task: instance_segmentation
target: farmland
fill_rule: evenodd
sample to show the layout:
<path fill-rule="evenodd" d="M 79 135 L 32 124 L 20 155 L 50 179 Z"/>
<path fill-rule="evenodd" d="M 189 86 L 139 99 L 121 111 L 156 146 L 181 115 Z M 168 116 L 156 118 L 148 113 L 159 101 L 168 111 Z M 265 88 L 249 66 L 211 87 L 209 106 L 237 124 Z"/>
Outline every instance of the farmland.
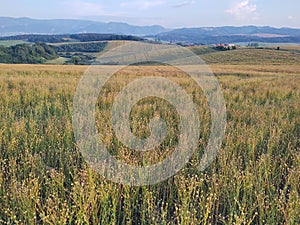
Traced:
<path fill-rule="evenodd" d="M 126 162 L 137 165 L 155 163 L 163 159 L 174 147 L 178 134 L 176 112 L 172 106 L 160 100 L 146 99 L 132 110 L 132 130 L 139 137 L 150 135 L 146 124 L 157 111 L 171 126 L 166 144 L 152 152 L 134 154 L 117 141 L 111 129 L 110 113 L 114 99 L 122 88 L 131 81 L 141 76 L 163 76 L 174 81 L 187 90 L 198 107 L 201 128 L 198 148 L 189 163 L 173 177 L 161 183 L 152 186 L 132 187 L 111 182 L 95 172 L 84 160 L 75 141 L 72 125 L 73 98 L 80 79 L 88 66 L 70 65 L 0 65 L 0 224 L 292 224 L 300 224 L 300 54 L 289 51 L 280 51 L 260 49 L 239 49 L 234 51 L 216 52 L 198 52 L 217 77 L 223 92 L 227 109 L 227 127 L 221 150 L 216 160 L 203 172 L 197 170 L 200 158 L 208 139 L 210 128 L 210 115 L 207 101 L 201 90 L 183 72 L 169 66 L 129 66 L 118 72 L 105 86 L 99 96 L 96 113 L 96 124 L 102 140 L 109 148 L 110 152 Z"/>

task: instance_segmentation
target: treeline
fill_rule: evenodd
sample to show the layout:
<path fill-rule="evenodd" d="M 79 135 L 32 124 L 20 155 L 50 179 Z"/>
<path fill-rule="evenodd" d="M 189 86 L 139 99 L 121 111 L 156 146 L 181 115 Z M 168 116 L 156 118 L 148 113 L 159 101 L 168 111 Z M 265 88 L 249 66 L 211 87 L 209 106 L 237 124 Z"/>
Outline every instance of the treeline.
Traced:
<path fill-rule="evenodd" d="M 67 64 L 92 64 L 95 58 L 87 53 L 99 52 L 103 51 L 107 44 L 107 42 L 83 43 L 66 44 L 58 46 L 49 45 L 45 43 L 38 42 L 32 45 L 28 44 L 20 44 L 13 46 L 8 47 L 0 46 L 0 63 L 9 63 L 39 64 L 44 63 L 48 60 L 51 60 L 60 57 L 68 58 Z"/>
<path fill-rule="evenodd" d="M 33 34 L 29 34 L 27 35 L 20 35 L 4 37 L 1 37 L 0 40 L 25 40 L 29 42 L 36 43 L 36 42 L 53 43 L 57 43 L 70 41 L 67 39 L 70 38 L 70 35 L 41 35 Z"/>
<path fill-rule="evenodd" d="M 23 44 L 21 44 L 9 47 L 6 47 L 0 46 L 0 63 L 15 63 L 15 64 L 19 63 L 38 64 L 43 63 L 47 60 L 55 59 L 59 57 L 54 47 L 48 45 L 44 43 L 37 43 L 33 45 Z"/>
<path fill-rule="evenodd" d="M 88 52 L 90 53 L 95 52 L 99 52 L 103 51 L 106 46 L 107 46 L 107 42 L 99 42 L 97 43 L 88 43 L 66 44 L 58 46 L 55 46 L 56 51 L 59 52 Z"/>
<path fill-rule="evenodd" d="M 5 37 L 1 37 L 0 40 L 25 40 L 33 43 L 38 42 L 51 43 L 72 42 L 78 41 L 80 42 L 101 41 L 119 40 L 136 41 L 143 41 L 144 39 L 142 38 L 130 35 L 125 35 L 105 34 L 87 33 L 85 34 L 75 34 L 53 35 L 39 35 L 35 34 L 21 35 Z"/>
<path fill-rule="evenodd" d="M 90 33 L 88 34 L 76 34 L 70 35 L 70 38 L 78 40 L 81 42 L 100 41 L 120 40 L 135 41 L 143 41 L 144 39 L 142 38 L 130 35 L 123 35 L 105 34 L 99 34 L 93 33 L 95 34 Z"/>
<path fill-rule="evenodd" d="M 68 54 L 64 57 L 69 58 L 71 59 L 64 64 L 84 65 L 90 65 L 94 63 L 96 58 L 96 57 L 90 55 L 86 55 L 81 53 L 77 53 L 69 55 Z"/>

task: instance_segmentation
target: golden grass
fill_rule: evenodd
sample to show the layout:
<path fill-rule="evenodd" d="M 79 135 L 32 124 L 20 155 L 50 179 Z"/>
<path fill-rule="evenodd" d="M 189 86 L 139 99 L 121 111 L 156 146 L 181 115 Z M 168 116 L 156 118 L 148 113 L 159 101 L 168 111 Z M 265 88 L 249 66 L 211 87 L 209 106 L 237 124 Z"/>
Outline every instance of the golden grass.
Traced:
<path fill-rule="evenodd" d="M 241 65 L 278 65 L 282 66 L 289 65 L 300 65 L 300 54 L 292 52 L 286 51 L 269 50 L 261 49 L 245 49 L 241 48 L 236 50 L 216 52 L 211 53 L 207 54 L 201 55 L 201 57 L 206 63 L 211 64 L 218 64 Z"/>
<path fill-rule="evenodd" d="M 296 45 L 298 46 L 281 46 L 280 49 L 289 50 L 296 50 L 300 51 L 300 45 Z"/>
<path fill-rule="evenodd" d="M 191 80 L 179 71 L 169 67 L 160 66 L 128 67 L 116 74 L 103 90 L 97 104 L 97 129 L 104 132 L 100 138 L 108 145 L 111 152 L 128 162 L 142 164 L 141 160 L 148 159 L 148 163 L 157 162 L 164 157 L 173 145 L 164 145 L 152 154 L 136 155 L 129 151 L 116 140 L 109 126 L 110 111 L 114 98 L 122 87 L 139 76 L 166 76 L 178 83 L 190 93 L 197 104 L 202 127 L 198 150 L 185 168 L 175 176 L 160 184 L 142 187 L 131 187 L 112 183 L 92 170 L 84 161 L 75 143 L 72 127 L 72 103 L 77 84 L 87 66 L 27 65 L 0 65 L 0 224 L 7 224 L 300 224 L 300 122 L 300 64 L 263 65 L 251 65 L 247 63 L 239 65 L 228 65 L 212 64 L 211 69 L 216 74 L 224 92 L 227 108 L 227 131 L 219 156 L 205 172 L 198 172 L 197 167 L 209 135 L 210 116 L 206 100 L 201 91 Z M 157 112 L 171 122 L 176 112 L 167 104 L 146 99 L 133 109 L 133 130 L 137 136 L 148 136 L 147 121 Z M 171 128 L 169 142 L 174 143 L 178 130 Z"/>

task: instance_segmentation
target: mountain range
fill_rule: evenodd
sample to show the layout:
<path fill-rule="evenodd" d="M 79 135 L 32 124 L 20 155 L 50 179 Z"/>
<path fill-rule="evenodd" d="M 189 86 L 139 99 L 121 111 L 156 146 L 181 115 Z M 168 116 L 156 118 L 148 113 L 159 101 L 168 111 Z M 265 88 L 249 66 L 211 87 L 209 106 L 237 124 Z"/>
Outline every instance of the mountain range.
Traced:
<path fill-rule="evenodd" d="M 67 19 L 61 19 L 41 20 L 28 18 L 24 17 L 20 18 L 0 17 L 0 36 L 9 36 L 23 34 L 65 34 L 88 33 L 115 34 L 125 34 L 141 36 L 144 35 L 153 35 L 170 30 L 160 26 L 156 25 L 150 26 L 135 26 L 124 23 L 114 22 L 105 23 L 94 21 L 81 20 Z"/>
<path fill-rule="evenodd" d="M 161 33 L 156 35 L 153 35 L 152 38 L 159 39 L 164 41 L 177 42 L 184 42 L 199 43 L 208 44 L 230 42 L 255 42 L 253 41 L 262 42 L 295 42 L 300 43 L 300 29 L 290 28 L 276 28 L 268 26 L 259 27 L 257 26 L 244 26 L 240 27 L 228 26 L 224 26 L 222 27 L 213 27 L 191 28 L 183 28 Z"/>
<path fill-rule="evenodd" d="M 94 21 L 67 19 L 53 19 L 45 20 L 33 19 L 24 17 L 22 18 L 0 17 L 0 36 L 10 36 L 24 34 L 68 34 L 89 33 L 112 34 L 116 34 L 141 36 L 167 42 L 174 42 L 191 43 L 206 44 L 236 42 L 271 42 L 273 43 L 286 42 L 300 43 L 300 29 L 292 28 L 276 28 L 268 26 L 258 27 L 260 26 L 247 26 L 237 27 L 233 26 L 211 27 L 190 28 L 170 29 L 158 25 L 148 26 L 136 26 L 125 23 L 113 22 L 106 23 Z"/>

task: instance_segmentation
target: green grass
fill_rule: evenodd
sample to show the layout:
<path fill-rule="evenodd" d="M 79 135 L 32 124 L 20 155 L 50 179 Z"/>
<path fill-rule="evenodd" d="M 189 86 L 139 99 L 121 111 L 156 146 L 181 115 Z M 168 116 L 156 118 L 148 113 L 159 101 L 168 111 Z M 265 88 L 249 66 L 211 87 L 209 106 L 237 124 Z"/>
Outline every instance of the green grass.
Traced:
<path fill-rule="evenodd" d="M 228 65 L 218 64 L 211 65 L 223 89 L 227 107 L 227 130 L 219 156 L 205 172 L 196 171 L 209 134 L 210 118 L 206 100 L 199 88 L 181 72 L 166 66 L 136 66 L 127 68 L 115 75 L 100 94 L 96 113 L 97 129 L 104 135 L 100 137 L 110 150 L 121 159 L 134 164 L 144 163 L 143 159 L 147 159 L 149 163 L 160 161 L 170 149 L 165 145 L 156 151 L 138 155 L 131 152 L 116 141 L 110 126 L 110 111 L 114 99 L 122 87 L 140 75 L 147 76 L 165 76 L 176 82 L 187 90 L 199 107 L 201 125 L 202 129 L 197 152 L 183 170 L 173 177 L 157 185 L 141 187 L 131 187 L 113 183 L 106 180 L 91 169 L 84 161 L 75 143 L 72 127 L 72 102 L 76 87 L 86 67 L 82 66 L 18 65 L 0 65 L 0 224 L 292 224 L 300 224 L 300 106 L 300 67 L 293 58 L 283 58 L 283 53 L 255 50 L 239 50 L 227 52 L 213 53 L 215 58 L 212 62 L 220 60 Z M 134 108 L 132 116 L 135 122 L 142 118 L 147 120 L 140 123 L 133 123 L 132 128 L 137 136 L 148 135 L 147 122 L 157 110 L 167 121 L 172 119 L 176 113 L 173 108 L 163 102 L 146 99 Z M 174 143 L 177 133 L 177 129 L 171 129 L 168 143 Z M 263 53 L 266 56 L 273 53 L 273 58 L 257 57 Z M 229 65 L 234 58 L 238 65 Z M 230 60 L 225 57 L 231 55 Z"/>
<path fill-rule="evenodd" d="M 63 57 L 59 57 L 59 58 L 52 60 L 48 60 L 44 63 L 47 64 L 62 65 L 66 62 L 69 60 L 68 59 Z"/>
<path fill-rule="evenodd" d="M 197 55 L 201 55 L 211 53 L 217 52 L 219 51 L 213 48 L 214 47 L 200 46 L 197 46 L 193 47 L 188 47 L 188 49 L 189 49 Z"/>
<path fill-rule="evenodd" d="M 30 42 L 19 40 L 2 40 L 4 41 L 0 41 L 0 46 L 4 46 L 7 47 L 13 46 L 19 44 L 29 43 Z"/>

